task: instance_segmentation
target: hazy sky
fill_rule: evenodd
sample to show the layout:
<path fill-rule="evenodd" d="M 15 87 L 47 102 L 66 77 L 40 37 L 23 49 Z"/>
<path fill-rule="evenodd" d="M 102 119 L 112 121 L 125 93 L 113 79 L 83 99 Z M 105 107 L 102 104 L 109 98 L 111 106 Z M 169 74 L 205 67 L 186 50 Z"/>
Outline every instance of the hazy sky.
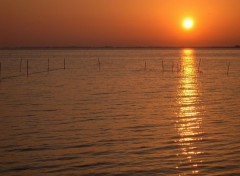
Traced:
<path fill-rule="evenodd" d="M 33 46 L 230 46 L 240 44 L 240 0 L 0 0 L 0 47 Z M 186 30 L 182 28 L 182 20 L 187 17 L 191 17 L 194 21 L 194 27 L 190 30 Z"/>

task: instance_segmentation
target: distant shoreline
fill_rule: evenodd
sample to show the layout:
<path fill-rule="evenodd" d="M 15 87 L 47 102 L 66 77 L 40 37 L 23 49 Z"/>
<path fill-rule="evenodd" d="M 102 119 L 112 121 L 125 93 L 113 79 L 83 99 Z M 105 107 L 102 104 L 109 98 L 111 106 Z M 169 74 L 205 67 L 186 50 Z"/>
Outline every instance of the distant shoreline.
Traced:
<path fill-rule="evenodd" d="M 204 47 L 113 47 L 109 46 L 103 47 L 79 47 L 75 46 L 63 47 L 6 47 L 0 48 L 0 50 L 148 50 L 165 49 L 202 49 L 240 49 L 240 46 L 238 45 L 234 46 L 222 46 Z"/>

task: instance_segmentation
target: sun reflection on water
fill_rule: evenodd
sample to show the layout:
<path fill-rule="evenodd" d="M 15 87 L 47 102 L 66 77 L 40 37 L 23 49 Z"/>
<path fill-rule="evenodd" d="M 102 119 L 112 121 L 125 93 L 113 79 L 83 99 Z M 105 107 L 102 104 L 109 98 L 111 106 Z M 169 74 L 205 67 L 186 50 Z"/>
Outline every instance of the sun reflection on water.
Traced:
<path fill-rule="evenodd" d="M 179 107 L 178 116 L 176 123 L 176 128 L 178 132 L 179 138 L 176 142 L 181 146 L 181 150 L 178 155 L 180 159 L 180 163 L 176 168 L 180 170 L 182 166 L 183 167 L 191 167 L 191 174 L 198 174 L 199 170 L 198 168 L 200 163 L 202 162 L 199 156 L 202 152 L 198 148 L 197 142 L 202 140 L 201 133 L 202 135 L 201 123 L 202 125 L 202 119 L 200 115 L 199 97 L 198 84 L 196 69 L 196 64 L 194 56 L 194 50 L 182 50 L 181 64 L 184 68 L 180 74 L 177 99 L 177 103 Z"/>

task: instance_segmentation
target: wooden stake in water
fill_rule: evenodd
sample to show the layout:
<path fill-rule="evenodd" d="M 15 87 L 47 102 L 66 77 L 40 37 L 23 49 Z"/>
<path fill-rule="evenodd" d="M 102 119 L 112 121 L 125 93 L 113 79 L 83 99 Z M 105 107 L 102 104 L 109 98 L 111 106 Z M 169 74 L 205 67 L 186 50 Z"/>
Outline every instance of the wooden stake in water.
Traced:
<path fill-rule="evenodd" d="M 145 60 L 145 72 L 147 68 L 146 62 Z"/>
<path fill-rule="evenodd" d="M 2 71 L 1 66 L 1 61 L 0 64 L 0 83 L 1 81 L 1 69 Z"/>
<path fill-rule="evenodd" d="M 20 73 L 22 70 L 22 57 L 20 60 Z"/>
<path fill-rule="evenodd" d="M 172 72 L 174 72 L 174 62 L 172 62 Z"/>
<path fill-rule="evenodd" d="M 65 64 L 65 57 L 64 60 L 64 71 L 66 69 Z"/>
<path fill-rule="evenodd" d="M 181 72 L 181 62 L 182 58 L 180 57 L 179 59 L 180 61 L 178 65 L 178 70 L 177 68 L 178 72 Z"/>
<path fill-rule="evenodd" d="M 28 78 L 29 70 L 29 64 L 27 59 L 27 76 Z"/>
<path fill-rule="evenodd" d="M 164 60 L 162 60 L 162 70 L 164 73 Z"/>
<path fill-rule="evenodd" d="M 48 60 L 48 69 L 47 69 L 49 73 L 49 67 L 50 69 L 49 62 L 49 57 Z"/>
<path fill-rule="evenodd" d="M 228 62 L 228 63 L 227 75 L 229 75 L 230 66 L 230 62 Z"/>
<path fill-rule="evenodd" d="M 198 69 L 198 74 L 200 71 L 201 59 L 199 60 Z"/>
<path fill-rule="evenodd" d="M 100 71 L 101 64 L 99 59 L 98 57 L 98 61 L 99 73 Z"/>

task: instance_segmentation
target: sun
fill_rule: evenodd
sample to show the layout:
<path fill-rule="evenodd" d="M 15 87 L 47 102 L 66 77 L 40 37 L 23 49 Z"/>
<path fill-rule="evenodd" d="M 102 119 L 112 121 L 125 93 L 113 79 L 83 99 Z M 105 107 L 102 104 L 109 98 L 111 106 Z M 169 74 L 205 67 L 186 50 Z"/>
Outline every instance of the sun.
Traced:
<path fill-rule="evenodd" d="M 184 20 L 183 23 L 183 27 L 186 29 L 191 29 L 193 27 L 193 23 L 194 24 L 192 19 L 188 18 Z"/>

